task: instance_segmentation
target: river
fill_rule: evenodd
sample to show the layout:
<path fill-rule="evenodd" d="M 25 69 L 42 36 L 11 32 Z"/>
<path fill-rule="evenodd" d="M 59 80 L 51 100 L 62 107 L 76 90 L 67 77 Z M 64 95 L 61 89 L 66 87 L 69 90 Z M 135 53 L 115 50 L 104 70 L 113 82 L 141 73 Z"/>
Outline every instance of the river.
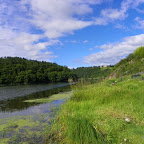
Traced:
<path fill-rule="evenodd" d="M 59 108 L 59 106 L 65 102 L 65 99 L 57 100 L 51 101 L 53 102 L 43 103 L 36 103 L 34 102 L 28 103 L 24 101 L 29 100 L 45 98 L 50 98 L 53 94 L 63 93 L 71 90 L 70 84 L 66 83 L 60 83 L 56 84 L 46 84 L 32 85 L 10 86 L 4 87 L 0 87 L 0 143 L 34 143 L 41 144 L 46 142 L 47 136 L 46 138 L 42 132 L 46 131 L 46 127 L 50 124 L 56 113 Z M 29 136 L 25 135 L 29 133 Z"/>

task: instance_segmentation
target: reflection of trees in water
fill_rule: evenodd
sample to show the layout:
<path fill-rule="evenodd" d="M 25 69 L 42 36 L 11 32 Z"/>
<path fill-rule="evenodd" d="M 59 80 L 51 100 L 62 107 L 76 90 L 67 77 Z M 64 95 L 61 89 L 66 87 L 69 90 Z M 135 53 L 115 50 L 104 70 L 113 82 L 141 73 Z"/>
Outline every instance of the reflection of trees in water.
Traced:
<path fill-rule="evenodd" d="M 34 93 L 26 96 L 15 98 L 11 100 L 6 100 L 0 101 L 0 111 L 6 112 L 10 112 L 19 111 L 26 109 L 32 106 L 39 105 L 38 103 L 27 103 L 22 101 L 33 99 L 44 98 L 45 98 L 50 96 L 54 94 L 56 94 L 60 92 L 64 92 L 70 90 L 70 86 L 64 86 L 66 87 L 57 88 L 45 91 L 39 92 Z"/>

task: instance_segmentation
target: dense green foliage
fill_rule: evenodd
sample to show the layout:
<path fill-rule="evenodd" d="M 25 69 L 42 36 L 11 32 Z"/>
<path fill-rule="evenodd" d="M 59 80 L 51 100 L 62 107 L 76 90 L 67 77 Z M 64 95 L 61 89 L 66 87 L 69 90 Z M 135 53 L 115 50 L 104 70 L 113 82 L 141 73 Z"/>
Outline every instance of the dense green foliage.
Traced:
<path fill-rule="evenodd" d="M 143 107 L 144 103 L 144 81 L 132 80 L 128 79 L 118 83 L 114 85 L 111 84 L 111 81 L 106 81 L 102 83 L 90 85 L 79 87 L 74 91 L 73 95 L 69 101 L 62 107 L 60 113 L 57 118 L 56 122 L 53 125 L 53 130 L 54 140 L 56 143 L 79 144 L 118 144 L 122 143 L 135 144 L 141 144 L 144 142 L 143 138 L 144 134 L 144 122 L 143 124 L 144 114 L 143 116 L 144 111 Z"/>
<path fill-rule="evenodd" d="M 140 72 L 144 72 L 144 47 L 139 47 L 141 48 L 138 48 L 135 52 L 131 54 L 126 58 L 122 60 L 117 64 L 114 67 L 112 75 L 115 77 L 116 75 L 116 77 L 120 77 L 122 76 L 135 74 Z"/>
<path fill-rule="evenodd" d="M 75 69 L 73 69 L 73 71 L 79 78 L 83 78 L 87 79 L 90 78 L 99 79 L 107 77 L 110 73 L 113 66 L 102 67 L 98 66 L 99 67 L 93 66 L 95 67 L 82 67 Z"/>
<path fill-rule="evenodd" d="M 137 49 L 136 50 L 134 53 L 134 56 L 137 58 L 144 58 L 144 47 L 141 47 Z"/>
<path fill-rule="evenodd" d="M 60 66 L 55 63 L 46 62 L 42 61 L 42 62 L 31 60 L 27 60 L 23 58 L 13 57 L 7 57 L 3 58 L 0 58 L 0 84 L 19 84 L 38 83 L 42 83 L 61 82 L 67 82 L 69 78 L 76 79 L 76 76 L 71 70 L 64 66 Z"/>

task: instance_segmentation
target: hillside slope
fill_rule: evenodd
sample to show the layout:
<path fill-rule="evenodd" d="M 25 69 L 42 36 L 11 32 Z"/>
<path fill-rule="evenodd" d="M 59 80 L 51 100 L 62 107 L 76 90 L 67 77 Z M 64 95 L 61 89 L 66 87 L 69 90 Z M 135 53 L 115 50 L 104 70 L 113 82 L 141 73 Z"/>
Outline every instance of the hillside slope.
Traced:
<path fill-rule="evenodd" d="M 114 67 L 112 71 L 111 77 L 119 77 L 127 75 L 131 75 L 136 74 L 141 72 L 142 74 L 144 71 L 144 47 L 139 47 L 135 52 L 131 54 L 126 58 L 122 60 L 117 64 Z"/>

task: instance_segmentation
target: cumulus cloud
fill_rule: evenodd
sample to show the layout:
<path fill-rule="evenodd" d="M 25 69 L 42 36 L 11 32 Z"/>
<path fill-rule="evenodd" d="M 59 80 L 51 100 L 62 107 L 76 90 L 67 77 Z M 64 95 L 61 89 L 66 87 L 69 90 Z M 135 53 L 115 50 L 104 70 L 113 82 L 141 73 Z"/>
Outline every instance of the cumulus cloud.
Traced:
<path fill-rule="evenodd" d="M 44 30 L 45 32 L 45 36 L 47 36 L 49 38 L 57 38 L 63 36 L 67 34 L 73 34 L 74 31 L 82 29 L 93 24 L 93 22 L 92 21 L 88 21 L 80 20 L 80 16 L 86 15 L 93 12 L 93 10 L 91 7 L 91 5 L 95 4 L 99 4 L 103 1 L 101 0 L 77 0 L 64 0 L 66 1 L 61 0 L 57 1 L 57 0 L 50 1 L 52 0 L 40 0 L 42 1 L 36 0 L 30 0 L 31 12 L 32 19 L 31 20 L 32 24 Z"/>
<path fill-rule="evenodd" d="M 125 0 L 127 1 L 123 0 L 121 4 L 122 9 L 126 11 L 131 8 L 134 9 L 135 9 L 140 12 L 144 11 L 143 10 L 142 8 L 142 10 L 138 8 L 139 6 L 140 5 L 144 3 L 144 0 Z"/>
<path fill-rule="evenodd" d="M 127 16 L 126 11 L 122 9 L 121 10 L 115 9 L 111 9 L 113 8 L 109 9 L 105 9 L 101 11 L 101 13 L 100 17 L 94 18 L 94 24 L 97 25 L 106 25 L 110 22 L 112 22 L 116 20 L 124 20 Z"/>
<path fill-rule="evenodd" d="M 142 35 L 138 35 L 124 38 L 121 42 L 114 43 L 102 45 L 98 47 L 102 50 L 100 52 L 92 54 L 88 56 L 84 57 L 84 62 L 90 65 L 108 65 L 112 64 L 112 65 L 117 63 L 120 59 L 124 58 L 131 53 L 137 48 L 144 45 L 144 34 L 140 34 Z"/>
<path fill-rule="evenodd" d="M 57 40 L 53 40 L 46 42 L 40 42 L 36 43 L 39 39 L 43 37 L 42 35 L 30 34 L 23 32 L 19 33 L 15 32 L 10 29 L 2 28 L 0 26 L 0 31 L 1 35 L 0 40 L 0 51 L 1 49 L 0 57 L 5 56 L 18 56 L 27 58 L 32 59 L 43 60 L 50 61 L 50 58 L 54 58 L 55 57 L 52 52 L 46 51 L 45 52 L 47 46 L 59 43 L 59 41 Z"/>
<path fill-rule="evenodd" d="M 84 28 L 93 24 L 93 21 L 86 21 L 80 18 L 84 16 L 93 12 L 91 5 L 100 4 L 105 0 L 46 0 L 19 0 L 21 1 L 16 0 L 10 1 L 12 0 L 0 0 L 0 33 L 1 31 L 0 47 L 1 51 L 0 56 L 19 56 L 28 58 L 41 60 L 45 60 L 49 61 L 49 59 L 57 57 L 52 54 L 47 48 L 48 46 L 56 44 L 61 44 L 61 42 L 57 40 L 59 37 L 64 36 L 68 34 L 73 34 L 75 30 L 79 30 Z M 32 29 L 40 30 L 43 32 L 35 34 L 32 34 Z M 47 38 L 49 40 L 46 42 L 42 42 L 39 40 L 43 38 Z"/>
<path fill-rule="evenodd" d="M 122 2 L 120 8 L 114 9 L 103 9 L 99 17 L 92 19 L 86 20 L 85 17 L 89 14 L 93 14 L 93 5 L 100 4 L 104 2 L 110 1 L 112 0 L 0 0 L 0 30 L 1 34 L 0 43 L 0 49 L 1 51 L 0 56 L 18 56 L 41 60 L 45 60 L 49 61 L 52 57 L 53 58 L 57 57 L 52 53 L 54 52 L 49 51 L 48 46 L 56 44 L 62 44 L 58 39 L 63 36 L 65 36 L 68 34 L 74 34 L 75 31 L 82 29 L 89 26 L 96 25 L 106 25 L 110 22 L 116 20 L 122 20 L 126 18 L 128 9 L 132 7 L 135 8 L 139 6 L 144 0 L 127 0 Z M 49 39 L 45 42 L 39 41 L 44 38 Z M 33 33 L 33 29 L 36 29 L 35 34 Z M 88 41 L 83 41 L 84 44 Z M 37 33 L 36 31 L 42 31 Z M 138 22 L 141 23 L 140 19 Z"/>
<path fill-rule="evenodd" d="M 95 18 L 94 19 L 94 24 L 97 25 L 107 25 L 107 24 L 116 20 L 123 20 L 128 17 L 128 12 L 126 12 L 130 9 L 135 9 L 140 12 L 143 12 L 143 10 L 139 9 L 138 6 L 143 3 L 144 3 L 144 0 L 123 0 L 121 3 L 121 4 L 120 8 L 110 8 L 101 10 L 100 16 Z"/>

